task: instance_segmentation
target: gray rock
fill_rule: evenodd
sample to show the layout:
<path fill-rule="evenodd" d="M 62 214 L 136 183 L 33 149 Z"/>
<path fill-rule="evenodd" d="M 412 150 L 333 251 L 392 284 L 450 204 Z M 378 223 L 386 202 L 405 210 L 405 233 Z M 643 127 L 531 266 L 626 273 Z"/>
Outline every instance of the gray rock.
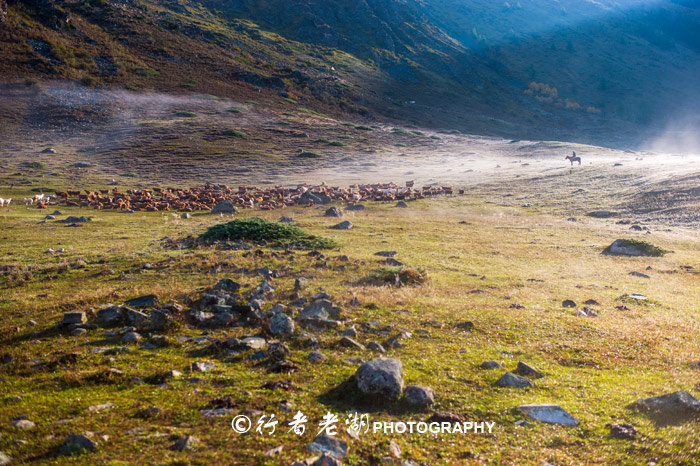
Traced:
<path fill-rule="evenodd" d="M 347 455 L 348 451 L 348 447 L 347 443 L 333 436 L 322 434 L 315 437 L 312 443 L 307 446 L 307 450 L 313 453 L 320 454 L 326 454 L 337 459 L 344 459 Z"/>
<path fill-rule="evenodd" d="M 138 308 L 144 308 L 155 307 L 159 305 L 159 301 L 156 295 L 150 294 L 128 300 L 123 303 L 127 306 Z"/>
<path fill-rule="evenodd" d="M 96 449 L 98 445 L 91 439 L 83 435 L 71 434 L 64 441 L 59 450 L 60 455 L 69 455 L 84 451 L 92 451 Z"/>
<path fill-rule="evenodd" d="M 3 452 L 0 452 L 0 465 L 5 465 L 11 463 L 12 459 L 13 458 L 9 456 Z"/>
<path fill-rule="evenodd" d="M 376 256 L 387 257 L 394 257 L 398 255 L 398 252 L 396 251 L 380 251 L 375 253 Z"/>
<path fill-rule="evenodd" d="M 631 276 L 633 276 L 641 278 L 650 279 L 650 276 L 641 272 L 633 271 L 628 274 Z"/>
<path fill-rule="evenodd" d="M 518 409 L 523 412 L 532 419 L 547 423 L 571 426 L 575 426 L 579 424 L 579 421 L 573 417 L 561 407 L 557 405 L 545 404 L 527 404 L 518 406 Z"/>
<path fill-rule="evenodd" d="M 99 326 L 104 327 L 109 327 L 114 326 L 120 324 L 123 318 L 124 314 L 124 308 L 120 306 L 114 305 L 110 305 L 97 311 L 96 322 Z"/>
<path fill-rule="evenodd" d="M 528 379 L 524 377 L 519 376 L 510 372 L 506 372 L 495 384 L 500 387 L 525 388 L 534 387 L 534 384 Z"/>
<path fill-rule="evenodd" d="M 633 425 L 626 423 L 610 423 L 605 426 L 610 428 L 610 436 L 613 438 L 628 440 L 635 440 L 637 435 L 637 430 Z"/>
<path fill-rule="evenodd" d="M 295 280 L 294 287 L 294 291 L 300 291 L 304 289 L 308 286 L 308 282 L 306 278 L 302 277 L 296 277 Z"/>
<path fill-rule="evenodd" d="M 186 212 L 184 213 L 182 213 L 180 217 L 182 218 L 180 219 L 188 219 L 192 218 L 191 214 L 190 214 Z"/>
<path fill-rule="evenodd" d="M 493 369 L 502 368 L 501 364 L 495 361 L 491 360 L 487 361 L 484 361 L 480 366 L 481 368 L 490 370 Z"/>
<path fill-rule="evenodd" d="M 365 360 L 361 358 L 357 357 L 349 357 L 351 358 L 346 358 L 342 360 L 344 363 L 352 365 L 360 365 L 366 362 L 365 361 Z"/>
<path fill-rule="evenodd" d="M 370 350 L 378 352 L 382 354 L 385 354 L 386 352 L 385 348 L 379 343 L 373 341 L 368 344 L 367 347 Z"/>
<path fill-rule="evenodd" d="M 338 208 L 334 206 L 332 207 L 331 207 L 325 211 L 324 216 L 329 217 L 342 217 L 343 215 L 342 211 Z"/>
<path fill-rule="evenodd" d="M 191 450 L 197 447 L 198 441 L 196 437 L 189 435 L 182 437 L 177 440 L 171 445 L 170 449 L 174 451 L 180 451 Z"/>
<path fill-rule="evenodd" d="M 63 320 L 61 321 L 61 325 L 64 326 L 80 324 L 86 323 L 86 317 L 84 312 L 74 311 L 72 312 L 68 312 L 64 313 Z"/>
<path fill-rule="evenodd" d="M 230 279 L 226 278 L 218 281 L 212 288 L 213 291 L 218 292 L 236 293 L 240 290 L 241 286 L 240 284 Z"/>
<path fill-rule="evenodd" d="M 401 262 L 395 259 L 390 257 L 391 258 L 387 258 L 384 262 L 385 264 L 390 266 L 395 267 L 403 266 L 404 264 Z"/>
<path fill-rule="evenodd" d="M 660 254 L 654 254 L 648 249 L 639 246 L 639 245 L 624 239 L 617 239 L 603 251 L 603 254 L 612 255 L 628 256 L 639 257 L 643 256 L 652 257 Z"/>
<path fill-rule="evenodd" d="M 283 445 L 281 445 L 274 448 L 267 450 L 264 454 L 264 456 L 270 457 L 274 457 L 279 455 L 282 453 L 283 449 Z"/>
<path fill-rule="evenodd" d="M 197 362 L 193 362 L 191 365 L 191 370 L 194 372 L 207 372 L 211 370 L 216 366 L 213 362 L 205 362 L 199 361 Z"/>
<path fill-rule="evenodd" d="M 537 370 L 532 366 L 521 361 L 519 361 L 515 373 L 522 376 L 526 377 L 537 378 L 543 378 L 544 374 Z"/>
<path fill-rule="evenodd" d="M 346 336 L 352 338 L 356 338 L 358 335 L 357 330 L 354 328 L 356 327 L 351 327 L 345 330 L 340 333 L 340 336 Z"/>
<path fill-rule="evenodd" d="M 431 388 L 422 386 L 414 385 L 408 385 L 405 389 L 404 393 L 406 397 L 406 401 L 410 404 L 423 407 L 428 406 L 433 404 L 435 400 L 435 393 Z"/>
<path fill-rule="evenodd" d="M 250 336 L 244 338 L 240 340 L 239 345 L 241 349 L 259 350 L 264 348 L 267 344 L 266 340 L 260 337 Z"/>
<path fill-rule="evenodd" d="M 349 230 L 353 228 L 353 224 L 349 221 L 346 220 L 330 227 L 331 229 L 344 230 Z"/>
<path fill-rule="evenodd" d="M 266 354 L 268 357 L 274 360 L 281 360 L 286 358 L 290 356 L 291 352 L 287 346 L 283 343 L 275 341 L 277 342 L 271 342 L 268 347 Z"/>
<path fill-rule="evenodd" d="M 340 317 L 340 309 L 327 299 L 319 299 L 306 306 L 298 318 L 300 320 L 304 320 L 312 318 L 315 319 L 323 319 L 338 320 Z"/>
<path fill-rule="evenodd" d="M 276 336 L 289 336 L 293 334 L 295 330 L 295 323 L 293 319 L 287 315 L 281 312 L 273 315 L 270 319 L 268 323 L 268 327 L 271 333 Z"/>
<path fill-rule="evenodd" d="M 319 351 L 312 351 L 307 357 L 308 360 L 313 363 L 318 363 L 322 362 L 328 358 L 325 355 Z"/>
<path fill-rule="evenodd" d="M 291 217 L 287 216 L 282 216 L 278 221 L 278 222 L 285 223 L 293 223 L 294 221 L 295 220 Z"/>
<path fill-rule="evenodd" d="M 576 307 L 576 303 L 572 300 L 568 299 L 562 302 L 562 307 L 567 308 L 574 308 Z"/>
<path fill-rule="evenodd" d="M 399 445 L 393 440 L 391 440 L 389 444 L 389 452 L 391 456 L 392 457 L 398 459 L 402 458 L 402 451 Z"/>
<path fill-rule="evenodd" d="M 616 212 L 601 210 L 603 211 L 594 211 L 586 213 L 586 217 L 587 216 L 595 218 L 609 218 L 617 216 Z"/>
<path fill-rule="evenodd" d="M 35 428 L 36 426 L 37 425 L 33 422 L 29 420 L 25 419 L 20 419 L 15 421 L 10 425 L 13 427 L 19 429 L 26 430 L 30 430 Z"/>
<path fill-rule="evenodd" d="M 73 336 L 75 337 L 83 335 L 87 333 L 87 330 L 84 328 L 75 328 L 70 332 L 71 336 Z"/>
<path fill-rule="evenodd" d="M 135 310 L 130 308 L 124 308 L 124 319 L 127 324 L 136 327 L 140 327 L 144 325 L 149 319 L 148 315 L 140 311 Z"/>
<path fill-rule="evenodd" d="M 171 326 L 173 322 L 172 317 L 168 311 L 156 309 L 151 312 L 149 319 L 150 323 L 150 327 L 152 330 L 161 331 L 166 329 Z"/>
<path fill-rule="evenodd" d="M 404 384 L 402 363 L 398 359 L 390 358 L 375 358 L 361 365 L 356 372 L 355 376 L 358 387 L 365 395 L 377 395 L 392 400 L 398 399 L 402 395 Z"/>
<path fill-rule="evenodd" d="M 237 206 L 234 206 L 232 202 L 227 200 L 225 200 L 216 204 L 212 209 L 210 213 L 213 214 L 234 214 L 238 212 Z"/>
<path fill-rule="evenodd" d="M 142 338 L 142 337 L 139 333 L 135 332 L 128 332 L 122 337 L 121 342 L 125 344 L 138 343 Z"/>
<path fill-rule="evenodd" d="M 358 349 L 362 349 L 362 350 L 366 349 L 364 345 L 349 337 L 342 337 L 340 341 L 339 342 L 340 345 L 349 348 Z"/>
<path fill-rule="evenodd" d="M 673 423 L 685 421 L 692 419 L 700 414 L 700 402 L 687 391 L 679 391 L 669 394 L 638 400 L 631 405 L 645 412 L 648 416 L 657 421 L 667 423 Z"/>
<path fill-rule="evenodd" d="M 88 411 L 92 413 L 96 413 L 102 411 L 114 408 L 117 406 L 115 403 L 107 403 L 95 405 L 88 407 Z"/>
<path fill-rule="evenodd" d="M 351 211 L 359 211 L 366 210 L 366 206 L 362 204 L 353 204 L 345 207 L 346 210 Z"/>
<path fill-rule="evenodd" d="M 403 201 L 399 201 L 395 206 L 395 207 L 400 208 L 406 208 L 408 207 L 407 203 Z"/>

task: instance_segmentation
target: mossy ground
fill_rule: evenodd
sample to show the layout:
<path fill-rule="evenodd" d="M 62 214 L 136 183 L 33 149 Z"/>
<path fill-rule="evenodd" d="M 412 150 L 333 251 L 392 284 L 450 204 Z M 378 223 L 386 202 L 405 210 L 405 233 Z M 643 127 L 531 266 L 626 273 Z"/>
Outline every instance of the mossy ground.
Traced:
<path fill-rule="evenodd" d="M 200 234 L 222 218 L 203 215 L 184 220 L 169 213 L 117 213 L 60 207 L 62 215 L 94 215 L 94 220 L 76 228 L 52 221 L 39 223 L 47 212 L 15 205 L 0 212 L 2 262 L 36 269 L 13 280 L 1 277 L 2 353 L 13 355 L 17 362 L 0 366 L 3 385 L 0 450 L 21 460 L 49 463 L 126 463 L 279 464 L 311 456 L 304 448 L 316 433 L 317 422 L 328 409 L 339 414 L 342 421 L 349 406 L 333 397 L 333 391 L 357 370 L 341 360 L 351 356 L 371 358 L 371 352 L 338 348 L 334 332 L 321 333 L 321 349 L 330 359 L 317 366 L 306 361 L 307 351 L 291 340 L 292 358 L 301 368 L 289 376 L 274 375 L 248 361 L 219 362 L 212 372 L 197 375 L 204 383 L 191 383 L 186 369 L 196 358 L 187 355 L 194 343 L 108 356 L 89 353 L 92 347 L 121 345 L 98 329 L 80 337 L 63 336 L 52 329 L 64 311 L 120 302 L 142 294 L 155 293 L 164 301 L 181 300 L 226 277 L 254 287 L 261 278 L 230 272 L 238 268 L 291 266 L 293 271 L 273 281 L 281 296 L 290 294 L 297 274 L 309 278 L 309 294 L 324 288 L 356 323 L 376 320 L 415 333 L 402 347 L 388 351 L 404 363 L 406 383 L 429 385 L 438 393 L 435 409 L 462 413 L 469 419 L 496 421 L 495 434 L 462 436 L 366 435 L 350 442 L 349 464 L 370 464 L 386 454 L 389 439 L 397 440 L 407 458 L 420 462 L 451 464 L 483 462 L 502 464 L 538 464 L 542 459 L 557 464 L 624 463 L 694 463 L 700 461 L 700 427 L 697 422 L 660 428 L 626 406 L 636 399 L 686 389 L 697 397 L 700 374 L 688 364 L 697 361 L 700 347 L 697 233 L 683 230 L 656 233 L 653 242 L 676 253 L 662 258 L 625 258 L 602 256 L 599 251 L 619 234 L 619 227 L 606 221 L 572 222 L 522 208 L 486 204 L 479 197 L 461 196 L 411 203 L 408 209 L 393 209 L 390 204 L 368 203 L 368 210 L 344 214 L 355 226 L 348 232 L 327 229 L 333 223 L 320 208 L 290 208 L 274 212 L 245 211 L 237 217 L 255 216 L 271 220 L 291 215 L 306 232 L 335 238 L 341 250 L 328 253 L 328 264 L 298 252 L 293 264 L 264 247 L 260 256 L 208 247 L 179 251 L 163 247 L 162 240 Z M 273 436 L 237 435 L 230 429 L 230 417 L 207 419 L 199 414 L 211 399 L 229 394 L 238 404 L 237 410 L 259 409 L 287 422 L 298 408 L 310 418 L 306 434 L 299 439 L 281 425 Z M 402 263 L 424 270 L 430 279 L 420 287 L 384 287 L 360 284 L 384 260 L 374 252 L 395 249 Z M 582 422 L 572 429 L 533 422 L 527 427 L 516 426 L 518 403 L 559 403 Z M 111 437 L 94 452 L 74 458 L 55 457 L 57 448 L 68 433 L 92 431 Z M 546 374 L 532 390 L 494 388 L 497 378 L 523 359 Z M 580 318 L 560 306 L 563 299 L 598 301 L 599 318 Z M 390 406 L 370 413 L 372 420 L 424 420 L 428 415 Z M 608 438 L 607 422 L 632 422 L 641 433 L 633 443 Z M 186 376 L 161 386 L 131 383 L 132 376 L 145 378 L 169 369 L 184 371 Z M 187 453 L 167 450 L 175 437 L 187 434 L 198 436 L 201 446 Z M 620 296 L 634 291 L 651 297 L 653 304 L 624 302 L 629 310 L 616 310 Z M 32 358 L 51 363 L 70 351 L 80 353 L 78 361 L 33 368 Z M 23 414 L 38 424 L 34 431 L 9 428 L 10 420 Z M 264 382 L 289 378 L 296 384 L 290 391 L 260 389 Z M 248 335 L 251 329 L 211 330 L 212 337 Z M 504 370 L 484 371 L 477 366 L 490 358 L 505 364 Z M 200 336 L 202 331 L 182 325 L 168 335 Z M 652 266 L 650 280 L 629 276 L 628 272 Z M 87 407 L 111 401 L 118 407 L 90 414 Z M 263 451 L 284 444 L 282 457 L 267 459 Z M 146 419 L 140 414 L 148 405 L 160 408 L 162 414 Z M 113 379 L 99 376 L 113 366 L 126 374 Z M 360 330 L 359 340 L 364 343 L 381 338 Z M 84 268 L 59 265 L 80 259 L 88 263 Z M 463 332 L 456 325 L 471 320 L 475 329 Z M 46 248 L 66 247 L 66 253 L 45 254 Z M 283 412 L 281 402 L 290 402 L 293 412 Z M 355 295 L 361 305 L 355 309 L 348 304 Z M 18 394 L 22 401 L 7 401 Z"/>

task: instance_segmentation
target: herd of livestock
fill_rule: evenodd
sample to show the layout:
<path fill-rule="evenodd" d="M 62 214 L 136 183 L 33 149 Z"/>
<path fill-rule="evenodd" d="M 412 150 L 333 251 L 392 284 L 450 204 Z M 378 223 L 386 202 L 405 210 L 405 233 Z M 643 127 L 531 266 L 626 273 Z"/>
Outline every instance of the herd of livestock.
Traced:
<path fill-rule="evenodd" d="M 109 189 L 57 192 L 53 195 L 40 194 L 23 200 L 26 205 L 34 205 L 39 208 L 46 208 L 50 205 L 61 205 L 87 207 L 103 210 L 146 211 L 172 211 L 187 212 L 212 210 L 221 201 L 229 201 L 236 207 L 269 210 L 291 206 L 307 206 L 335 201 L 343 201 L 350 204 L 365 201 L 387 201 L 412 200 L 444 194 L 454 194 L 452 186 L 425 186 L 420 189 L 414 188 L 414 183 L 410 181 L 399 187 L 396 183 L 353 185 L 346 188 L 332 187 L 324 183 L 315 186 L 301 185 L 294 188 L 282 187 L 270 187 L 242 186 L 236 189 L 225 185 L 208 184 L 190 189 L 175 188 L 129 189 L 122 192 L 117 187 Z"/>

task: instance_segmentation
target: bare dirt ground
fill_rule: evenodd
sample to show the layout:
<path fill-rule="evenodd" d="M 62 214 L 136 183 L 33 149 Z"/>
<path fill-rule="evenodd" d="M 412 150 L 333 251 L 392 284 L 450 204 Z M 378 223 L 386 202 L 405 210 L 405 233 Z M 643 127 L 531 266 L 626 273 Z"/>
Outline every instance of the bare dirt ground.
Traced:
<path fill-rule="evenodd" d="M 37 86 L 5 86 L 0 104 L 0 161 L 5 169 L 0 184 L 3 196 L 11 197 L 16 189 L 50 187 L 52 180 L 68 180 L 76 188 L 106 184 L 113 179 L 125 186 L 188 186 L 210 182 L 237 185 L 289 185 L 326 182 L 334 185 L 415 180 L 417 185 L 451 185 L 485 197 L 488 201 L 511 205 L 523 205 L 564 215 L 581 215 L 594 210 L 611 210 L 614 216 L 632 221 L 695 226 L 700 225 L 700 156 L 616 149 L 559 142 L 509 140 L 460 134 L 441 134 L 413 127 L 341 121 L 308 110 L 291 102 L 281 101 L 280 108 L 270 108 L 251 101 L 241 102 L 209 96 L 178 96 L 120 91 L 97 91 L 64 84 L 45 84 Z M 582 159 L 582 164 L 572 166 L 563 158 L 574 150 Z M 234 129 L 244 133 L 244 137 L 227 136 L 224 131 Z M 70 167 L 81 160 L 92 164 L 88 169 Z M 299 158 L 301 151 L 316 153 L 316 158 Z M 41 162 L 45 170 L 28 168 L 30 162 Z M 50 146 L 57 153 L 41 153 Z"/>

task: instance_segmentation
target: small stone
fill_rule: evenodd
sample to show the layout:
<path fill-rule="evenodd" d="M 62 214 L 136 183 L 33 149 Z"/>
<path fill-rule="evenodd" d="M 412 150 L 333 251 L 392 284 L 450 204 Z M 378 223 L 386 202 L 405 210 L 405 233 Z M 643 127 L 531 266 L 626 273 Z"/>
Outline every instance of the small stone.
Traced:
<path fill-rule="evenodd" d="M 375 253 L 376 256 L 387 257 L 394 257 L 398 255 L 397 251 L 380 251 Z"/>
<path fill-rule="evenodd" d="M 349 230 L 353 228 L 353 224 L 349 221 L 346 220 L 330 227 L 331 229 L 342 230 Z"/>
<path fill-rule="evenodd" d="M 326 454 L 337 459 L 344 459 L 347 455 L 348 451 L 348 447 L 347 443 L 333 436 L 322 434 L 315 437 L 312 443 L 307 446 L 307 450 L 313 453 L 320 454 Z"/>
<path fill-rule="evenodd" d="M 186 212 L 184 213 L 182 213 L 180 217 L 182 219 L 188 219 L 192 218 L 191 214 L 190 214 Z"/>
<path fill-rule="evenodd" d="M 522 376 L 536 378 L 543 378 L 545 374 L 543 374 L 530 365 L 521 361 L 519 361 L 515 373 Z"/>
<path fill-rule="evenodd" d="M 403 201 L 399 201 L 395 206 L 395 207 L 400 208 L 406 208 L 408 207 L 407 203 Z"/>
<path fill-rule="evenodd" d="M 318 363 L 322 362 L 328 358 L 324 354 L 319 351 L 314 351 L 308 354 L 307 358 L 308 360 L 313 363 Z"/>
<path fill-rule="evenodd" d="M 281 216 L 281 217 L 278 221 L 278 222 L 283 223 L 293 223 L 294 221 L 295 220 L 291 217 L 287 216 Z"/>
<path fill-rule="evenodd" d="M 238 207 L 234 206 L 232 202 L 228 200 L 223 200 L 215 205 L 210 212 L 212 214 L 234 214 L 238 212 Z"/>
<path fill-rule="evenodd" d="M 521 388 L 530 388 L 535 386 L 529 379 L 519 376 L 510 372 L 506 372 L 495 384 L 500 387 Z"/>
<path fill-rule="evenodd" d="M 12 461 L 12 457 L 9 456 L 3 452 L 0 452 L 0 466 L 10 464 Z"/>
<path fill-rule="evenodd" d="M 269 457 L 274 457 L 279 455 L 281 454 L 283 450 L 283 446 L 281 445 L 279 446 L 266 451 L 263 455 Z"/>
<path fill-rule="evenodd" d="M 182 373 L 176 370 L 171 370 L 167 372 L 166 375 L 169 378 L 178 378 L 182 376 Z"/>
<path fill-rule="evenodd" d="M 271 333 L 276 336 L 290 336 L 294 333 L 295 329 L 295 324 L 292 318 L 285 314 L 280 312 L 276 314 L 271 317 L 268 323 L 268 327 Z"/>
<path fill-rule="evenodd" d="M 144 308 L 155 307 L 159 305 L 159 301 L 156 295 L 150 294 L 134 298 L 129 300 L 124 303 L 127 306 L 138 308 Z"/>
<path fill-rule="evenodd" d="M 193 372 L 207 372 L 211 370 L 216 366 L 213 362 L 203 362 L 199 361 L 197 362 L 193 362 L 190 367 Z"/>
<path fill-rule="evenodd" d="M 128 332 L 122 337 L 121 342 L 125 344 L 138 343 L 142 338 L 142 337 L 139 333 L 135 332 Z"/>
<path fill-rule="evenodd" d="M 489 360 L 481 363 L 480 367 L 483 369 L 491 370 L 492 369 L 497 369 L 502 367 L 501 364 L 493 360 Z"/>
<path fill-rule="evenodd" d="M 618 424 L 614 423 L 610 423 L 606 425 L 610 430 L 610 436 L 613 438 L 628 440 L 635 440 L 637 433 L 635 427 L 630 424 L 624 423 Z"/>
<path fill-rule="evenodd" d="M 297 277 L 296 279 L 295 277 L 294 287 L 294 291 L 300 291 L 304 289 L 308 286 L 308 282 L 306 278 L 302 277 Z"/>
<path fill-rule="evenodd" d="M 279 342 L 272 342 L 268 347 L 266 354 L 268 357 L 274 360 L 281 360 L 286 358 L 290 356 L 291 352 L 287 346 L 283 343 Z"/>
<path fill-rule="evenodd" d="M 572 300 L 567 299 L 562 302 L 562 307 L 567 308 L 574 308 L 576 307 L 576 303 Z"/>
<path fill-rule="evenodd" d="M 393 440 L 391 440 L 388 449 L 390 454 L 393 458 L 400 459 L 402 456 L 402 451 L 399 445 Z"/>
<path fill-rule="evenodd" d="M 434 391 L 430 388 L 416 385 L 408 385 L 405 389 L 404 393 L 406 397 L 406 401 L 410 404 L 423 407 L 428 406 L 433 404 L 435 400 L 435 395 Z"/>
<path fill-rule="evenodd" d="M 266 340 L 262 338 L 258 337 L 250 336 L 251 337 L 246 337 L 240 340 L 239 345 L 242 349 L 259 350 L 264 348 L 267 344 Z"/>
<path fill-rule="evenodd" d="M 71 331 L 71 336 L 79 336 L 83 335 L 87 333 L 87 330 L 83 328 L 76 328 Z"/>
<path fill-rule="evenodd" d="M 329 208 L 329 209 L 325 211 L 324 216 L 329 217 L 342 217 L 343 215 L 342 211 L 336 207 L 334 206 Z"/>
<path fill-rule="evenodd" d="M 370 350 L 383 354 L 387 353 L 383 346 L 380 343 L 372 341 L 366 347 Z"/>
<path fill-rule="evenodd" d="M 116 325 L 120 323 L 124 316 L 124 311 L 123 307 L 114 305 L 110 305 L 97 311 L 96 322 L 98 326 L 105 327 L 110 327 Z"/>
<path fill-rule="evenodd" d="M 191 450 L 195 448 L 198 444 L 198 440 L 196 437 L 189 435 L 180 438 L 171 445 L 170 449 L 174 451 L 180 451 Z"/>
<path fill-rule="evenodd" d="M 403 391 L 403 368 L 400 360 L 392 358 L 376 358 L 363 364 L 357 370 L 355 376 L 359 390 L 367 395 L 376 395 L 384 397 L 391 400 L 395 400 L 399 398 Z"/>
<path fill-rule="evenodd" d="M 84 451 L 92 451 L 97 448 L 97 444 L 92 440 L 84 435 L 70 434 L 64 441 L 59 450 L 60 455 L 69 455 Z"/>
<path fill-rule="evenodd" d="M 340 336 L 344 336 L 352 338 L 356 338 L 358 335 L 357 331 L 354 326 L 345 330 L 340 333 Z"/>
<path fill-rule="evenodd" d="M 524 412 L 527 416 L 535 420 L 547 423 L 574 426 L 579 424 L 579 421 L 571 416 L 571 415 L 558 405 L 537 404 L 518 405 L 519 410 Z"/>
<path fill-rule="evenodd" d="M 115 403 L 103 403 L 105 404 L 100 404 L 88 407 L 88 411 L 92 413 L 95 413 L 106 410 L 111 409 L 117 406 Z"/>
<path fill-rule="evenodd" d="M 25 419 L 20 419 L 18 420 L 17 420 L 12 423 L 12 427 L 24 430 L 30 430 L 35 428 L 36 424 L 33 422 L 29 420 Z"/>
<path fill-rule="evenodd" d="M 339 343 L 342 346 L 350 348 L 359 349 L 365 349 L 365 346 L 353 339 L 349 337 L 342 337 Z"/>
<path fill-rule="evenodd" d="M 633 276 L 641 278 L 650 279 L 650 276 L 641 272 L 633 271 L 628 274 L 631 276 Z"/>
<path fill-rule="evenodd" d="M 64 313 L 63 320 L 61 321 L 61 325 L 65 326 L 79 324 L 84 324 L 87 322 L 86 317 L 84 312 L 72 311 L 74 312 L 68 312 Z"/>

